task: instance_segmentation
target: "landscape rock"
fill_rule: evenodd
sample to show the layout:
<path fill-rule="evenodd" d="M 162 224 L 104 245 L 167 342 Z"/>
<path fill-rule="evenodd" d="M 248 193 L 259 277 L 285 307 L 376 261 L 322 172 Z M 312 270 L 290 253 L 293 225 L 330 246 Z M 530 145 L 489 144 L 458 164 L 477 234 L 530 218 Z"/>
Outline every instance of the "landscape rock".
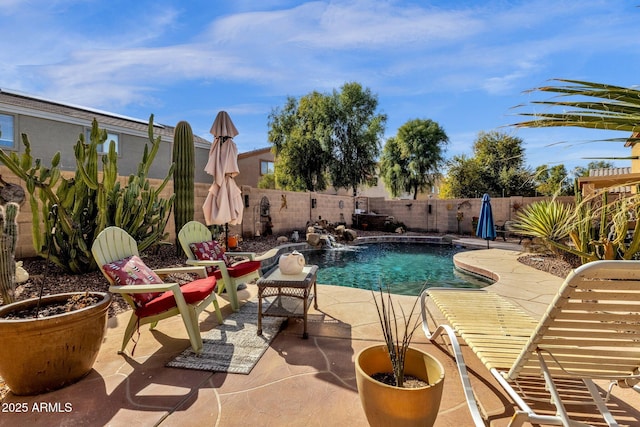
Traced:
<path fill-rule="evenodd" d="M 357 234 L 355 230 L 351 229 L 345 229 L 343 237 L 344 237 L 345 241 L 355 241 L 357 237 Z"/>
<path fill-rule="evenodd" d="M 317 233 L 307 233 L 306 238 L 307 243 L 312 246 L 318 246 L 320 243 L 320 235 Z"/>

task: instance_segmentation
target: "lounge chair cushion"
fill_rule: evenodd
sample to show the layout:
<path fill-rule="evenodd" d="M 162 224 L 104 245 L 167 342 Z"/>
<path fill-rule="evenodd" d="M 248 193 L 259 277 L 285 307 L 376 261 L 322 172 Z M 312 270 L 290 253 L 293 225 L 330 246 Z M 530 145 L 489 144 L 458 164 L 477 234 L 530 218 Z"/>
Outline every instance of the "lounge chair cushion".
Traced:
<path fill-rule="evenodd" d="M 187 304 L 195 304 L 207 298 L 213 291 L 216 285 L 216 281 L 215 277 L 208 277 L 196 280 L 188 283 L 180 287 L 182 293 Z M 175 307 L 176 303 L 174 295 L 172 291 L 167 291 L 150 301 L 143 307 L 136 309 L 136 315 L 141 318 L 146 317 L 160 313 Z"/>
<path fill-rule="evenodd" d="M 104 272 L 110 276 L 116 285 L 162 284 L 163 282 L 155 272 L 145 265 L 146 264 L 136 255 L 119 260 L 103 265 Z M 150 293 L 139 293 L 131 295 L 137 307 L 144 307 L 148 302 L 161 295 L 161 292 L 154 292 Z"/>

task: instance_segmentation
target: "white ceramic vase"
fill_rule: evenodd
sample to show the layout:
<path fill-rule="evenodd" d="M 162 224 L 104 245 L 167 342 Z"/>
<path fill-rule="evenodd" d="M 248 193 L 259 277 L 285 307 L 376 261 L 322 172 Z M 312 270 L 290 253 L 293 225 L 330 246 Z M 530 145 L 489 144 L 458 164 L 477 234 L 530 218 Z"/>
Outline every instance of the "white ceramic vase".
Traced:
<path fill-rule="evenodd" d="M 301 273 L 306 263 L 304 256 L 300 253 L 294 250 L 292 253 L 286 254 L 281 255 L 279 259 L 279 267 L 282 274 L 291 275 L 295 275 Z"/>

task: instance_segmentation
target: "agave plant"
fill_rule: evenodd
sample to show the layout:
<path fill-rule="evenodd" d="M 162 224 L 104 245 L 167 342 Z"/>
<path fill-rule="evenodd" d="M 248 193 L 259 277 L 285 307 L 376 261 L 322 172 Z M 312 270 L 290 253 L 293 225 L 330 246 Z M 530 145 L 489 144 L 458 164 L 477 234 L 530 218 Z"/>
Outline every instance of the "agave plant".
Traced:
<path fill-rule="evenodd" d="M 640 213 L 640 195 L 608 201 L 608 195 L 605 191 L 601 195 L 584 198 L 578 193 L 575 205 L 562 203 L 554 198 L 532 203 L 520 211 L 513 226 L 520 234 L 539 238 L 554 252 L 562 251 L 580 257 L 583 263 L 601 259 L 633 259 L 640 250 L 640 225 L 632 218 L 638 218 Z"/>
<path fill-rule="evenodd" d="M 551 220 L 558 207 L 554 201 L 531 208 L 529 215 L 520 215 L 519 219 L 521 232 L 541 238 L 549 244 L 580 256 L 584 262 L 595 259 L 632 259 L 640 248 L 640 221 L 635 222 L 633 231 L 630 231 L 631 218 L 638 218 L 638 209 L 639 201 L 637 196 L 608 203 L 606 191 L 600 204 L 596 204 L 593 199 L 583 200 L 578 194 L 573 217 L 569 215 L 563 219 L 566 224 L 557 231 L 544 222 Z M 621 86 L 567 79 L 553 79 L 560 84 L 534 88 L 528 92 L 545 92 L 558 94 L 556 98 L 550 100 L 532 101 L 531 104 L 550 108 L 530 113 L 518 113 L 531 119 L 515 124 L 516 127 L 580 127 L 589 129 L 610 130 L 629 132 L 628 136 L 606 139 L 602 141 L 631 143 L 640 142 L 638 135 L 640 128 L 640 90 Z M 574 246 L 569 246 L 562 243 L 563 234 L 568 232 Z M 593 224 L 599 223 L 599 236 L 593 236 L 594 230 Z M 619 185 L 638 185 L 635 181 Z"/>
<path fill-rule="evenodd" d="M 573 254 L 578 256 L 585 260 L 596 260 L 595 254 L 588 254 L 588 248 L 582 245 L 575 247 L 568 244 L 571 233 L 577 231 L 569 226 L 577 223 L 578 214 L 573 206 L 560 202 L 554 198 L 537 201 L 528 205 L 518 212 L 513 228 L 520 234 L 541 239 L 550 250 L 556 253 L 561 251 Z"/>

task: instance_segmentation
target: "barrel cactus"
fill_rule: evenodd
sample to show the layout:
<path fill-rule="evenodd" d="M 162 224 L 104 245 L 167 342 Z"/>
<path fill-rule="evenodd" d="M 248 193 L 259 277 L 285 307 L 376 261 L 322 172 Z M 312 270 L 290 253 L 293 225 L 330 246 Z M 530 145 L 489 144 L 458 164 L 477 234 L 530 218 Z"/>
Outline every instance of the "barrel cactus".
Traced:
<path fill-rule="evenodd" d="M 180 121 L 176 126 L 174 133 L 173 156 L 173 161 L 175 166 L 173 179 L 175 196 L 174 209 L 174 218 L 176 234 L 186 223 L 193 220 L 194 216 L 194 175 L 195 171 L 194 160 L 194 141 L 192 129 L 187 121 Z M 176 242 L 176 247 L 178 256 L 182 250 L 181 245 Z"/>

